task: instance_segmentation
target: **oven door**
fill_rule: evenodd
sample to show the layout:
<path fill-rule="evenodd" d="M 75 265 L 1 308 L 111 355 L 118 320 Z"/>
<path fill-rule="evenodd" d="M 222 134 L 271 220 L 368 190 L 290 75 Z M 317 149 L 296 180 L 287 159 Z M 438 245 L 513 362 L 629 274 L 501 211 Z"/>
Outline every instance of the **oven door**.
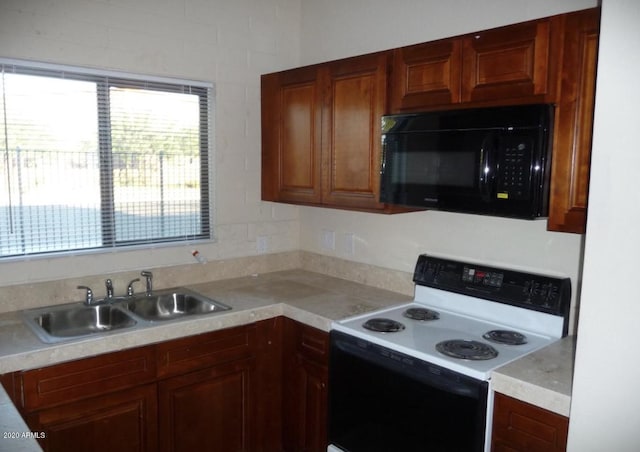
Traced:
<path fill-rule="evenodd" d="M 426 451 L 442 452 L 485 451 L 485 427 L 487 412 L 488 383 L 471 378 L 345 334 L 332 330 L 330 360 L 329 451 L 365 452 Z"/>

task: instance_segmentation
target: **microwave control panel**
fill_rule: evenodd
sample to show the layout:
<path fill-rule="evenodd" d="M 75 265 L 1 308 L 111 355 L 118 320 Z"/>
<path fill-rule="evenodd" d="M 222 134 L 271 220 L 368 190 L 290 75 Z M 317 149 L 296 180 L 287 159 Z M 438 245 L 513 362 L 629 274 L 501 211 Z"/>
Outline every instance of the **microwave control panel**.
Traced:
<path fill-rule="evenodd" d="M 459 293 L 556 315 L 564 316 L 568 311 L 570 303 L 571 287 L 570 278 L 559 278 L 462 262 L 424 255 L 420 255 L 414 274 L 414 282 L 418 284 Z"/>
<path fill-rule="evenodd" d="M 499 141 L 499 156 L 497 176 L 496 195 L 498 199 L 509 199 L 522 200 L 529 199 L 532 172 L 536 170 L 535 166 L 532 161 L 532 151 L 534 143 L 530 137 L 518 136 L 502 136 Z"/>

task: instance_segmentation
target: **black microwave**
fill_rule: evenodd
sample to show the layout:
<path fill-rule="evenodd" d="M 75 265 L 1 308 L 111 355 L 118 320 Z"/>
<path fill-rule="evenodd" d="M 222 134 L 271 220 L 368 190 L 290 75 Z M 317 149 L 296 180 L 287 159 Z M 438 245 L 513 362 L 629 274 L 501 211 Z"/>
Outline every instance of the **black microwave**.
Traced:
<path fill-rule="evenodd" d="M 382 117 L 381 201 L 390 204 L 431 209 L 530 219 L 548 216 L 548 206 L 552 130 L 554 107 L 549 104 L 530 105 L 391 115 Z"/>

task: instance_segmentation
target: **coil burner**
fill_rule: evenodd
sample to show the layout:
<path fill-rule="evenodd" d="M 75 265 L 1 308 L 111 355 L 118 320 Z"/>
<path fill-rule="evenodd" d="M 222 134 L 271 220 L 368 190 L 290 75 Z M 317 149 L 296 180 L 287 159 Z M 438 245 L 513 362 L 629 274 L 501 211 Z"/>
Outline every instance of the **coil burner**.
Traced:
<path fill-rule="evenodd" d="M 388 333 L 398 332 L 405 329 L 405 325 L 400 322 L 391 319 L 385 318 L 373 318 L 366 321 L 362 326 L 366 329 L 377 332 Z"/>
<path fill-rule="evenodd" d="M 486 332 L 483 336 L 483 338 L 492 342 L 501 344 L 510 345 L 522 345 L 527 343 L 527 339 L 525 335 L 515 331 L 505 330 L 493 330 Z"/>
<path fill-rule="evenodd" d="M 490 345 L 481 342 L 470 340 L 448 340 L 436 343 L 436 349 L 441 353 L 447 356 L 460 359 L 473 360 L 487 360 L 492 359 L 498 356 L 498 351 Z"/>
<path fill-rule="evenodd" d="M 415 308 L 409 308 L 403 312 L 403 316 L 412 320 L 425 321 L 438 320 L 440 317 L 439 313 L 430 309 L 424 308 L 419 308 L 413 307 Z"/>

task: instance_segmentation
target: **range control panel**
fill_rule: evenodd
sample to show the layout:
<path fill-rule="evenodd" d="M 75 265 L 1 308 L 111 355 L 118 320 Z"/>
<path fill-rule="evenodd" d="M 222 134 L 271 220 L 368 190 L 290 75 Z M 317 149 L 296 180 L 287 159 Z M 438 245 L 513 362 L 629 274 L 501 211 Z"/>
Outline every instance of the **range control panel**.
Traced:
<path fill-rule="evenodd" d="M 420 255 L 414 273 L 414 282 L 418 284 L 516 306 L 566 317 L 570 306 L 571 288 L 570 278 L 559 278 L 462 262 L 425 255 Z"/>

